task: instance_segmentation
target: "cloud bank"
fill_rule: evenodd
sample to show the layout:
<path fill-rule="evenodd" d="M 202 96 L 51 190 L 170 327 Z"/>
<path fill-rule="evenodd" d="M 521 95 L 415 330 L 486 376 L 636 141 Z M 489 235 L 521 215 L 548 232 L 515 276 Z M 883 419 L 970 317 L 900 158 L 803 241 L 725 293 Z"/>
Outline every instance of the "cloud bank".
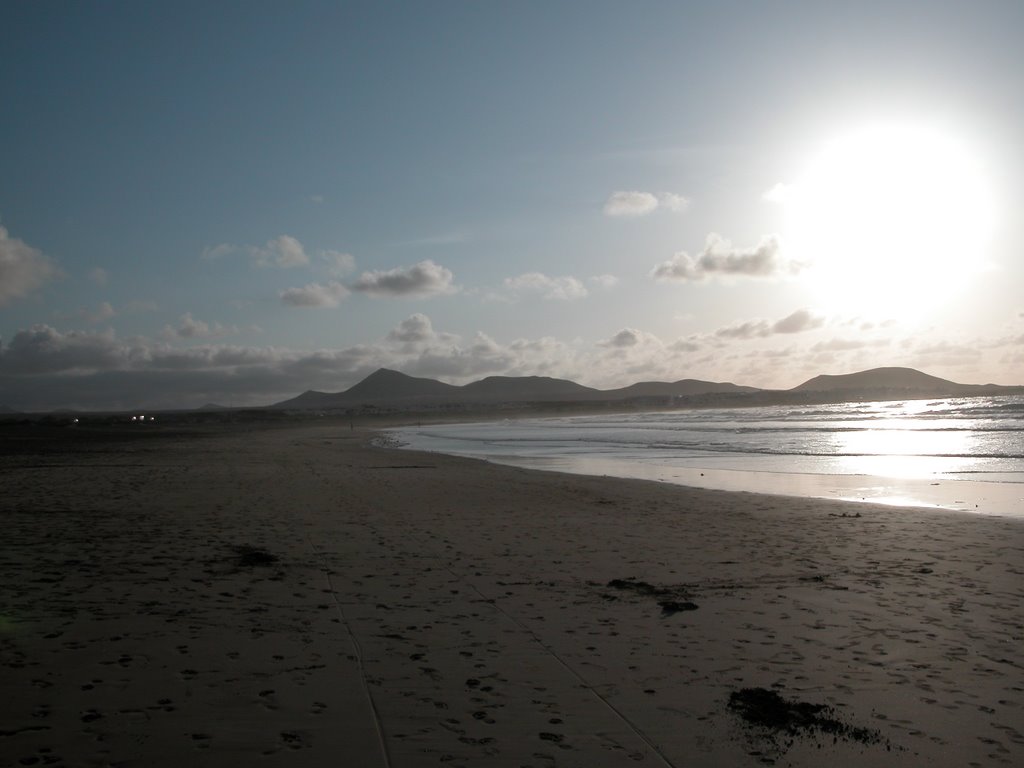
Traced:
<path fill-rule="evenodd" d="M 985 346 L 967 339 L 931 346 L 909 335 L 901 342 L 882 329 L 860 332 L 856 338 L 811 334 L 801 345 L 799 334 L 823 329 L 830 324 L 803 309 L 775 321 L 751 320 L 671 340 L 628 326 L 594 342 L 519 338 L 503 342 L 479 331 L 468 338 L 438 330 L 424 313 L 410 314 L 379 340 L 338 349 L 296 349 L 209 343 L 226 329 L 186 314 L 159 339 L 117 336 L 113 330 L 62 331 L 45 324 L 18 331 L 0 351 L 0 404 L 23 410 L 47 410 L 59 407 L 107 409 L 198 407 L 209 402 L 233 406 L 260 406 L 287 399 L 309 389 L 331 392 L 343 391 L 380 367 L 393 368 L 415 376 L 430 376 L 459 384 L 490 375 L 561 377 L 606 389 L 646 380 L 674 381 L 685 377 L 766 386 L 791 386 L 821 372 L 843 372 L 888 364 L 974 368 L 985 357 L 1021 354 L 1021 338 L 1009 335 L 998 345 Z M 955 379 L 952 373 L 934 371 Z"/>
<path fill-rule="evenodd" d="M 61 272 L 46 255 L 19 239 L 10 237 L 6 228 L 0 226 L 0 308 L 17 299 L 25 298 L 50 280 L 59 276 Z"/>

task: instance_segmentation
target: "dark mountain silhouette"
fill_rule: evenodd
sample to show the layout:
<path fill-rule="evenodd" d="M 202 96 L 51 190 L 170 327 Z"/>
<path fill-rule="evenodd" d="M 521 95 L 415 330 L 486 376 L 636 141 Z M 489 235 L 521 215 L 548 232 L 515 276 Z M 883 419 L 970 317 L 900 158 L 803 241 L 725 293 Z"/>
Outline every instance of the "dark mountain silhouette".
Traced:
<path fill-rule="evenodd" d="M 355 399 L 366 398 L 401 399 L 418 399 L 434 397 L 447 397 L 457 393 L 461 388 L 432 379 L 414 377 L 389 369 L 381 368 L 349 389 L 344 394 Z"/>
<path fill-rule="evenodd" d="M 271 407 L 280 408 L 304 409 L 308 408 L 325 409 L 362 405 L 407 404 L 427 401 L 440 402 L 456 400 L 461 388 L 431 379 L 413 377 L 382 367 L 346 391 L 338 393 L 326 393 L 313 390 L 308 390 L 295 398 L 275 404 Z"/>
<path fill-rule="evenodd" d="M 970 396 L 1013 393 L 1021 387 L 1003 387 L 991 384 L 981 385 L 961 384 L 929 375 L 914 369 L 899 367 L 884 367 L 842 375 L 823 375 L 817 376 L 793 388 L 792 392 L 847 394 L 869 395 L 874 393 L 894 395 L 898 397 L 920 394 L 929 397 Z"/>
<path fill-rule="evenodd" d="M 720 383 L 691 379 L 686 379 L 673 382 L 639 382 L 623 388 L 605 391 L 601 393 L 606 397 L 621 399 L 663 397 L 682 397 L 730 392 L 735 393 L 749 393 L 761 391 L 753 387 L 741 386 L 730 383 Z"/>
<path fill-rule="evenodd" d="M 492 376 L 466 385 L 460 388 L 460 393 L 463 397 L 488 400 L 533 400 L 540 401 L 591 400 L 597 395 L 605 394 L 598 390 L 567 380 L 536 376 L 520 377 Z"/>
<path fill-rule="evenodd" d="M 790 390 L 765 390 L 733 384 L 687 379 L 674 382 L 642 382 L 614 390 L 597 390 L 568 380 L 533 376 L 517 377 L 493 376 L 461 386 L 450 385 L 433 379 L 413 377 L 388 369 L 380 369 L 347 390 L 339 393 L 308 391 L 294 398 L 269 406 L 278 409 L 330 409 L 364 407 L 425 408 L 467 405 L 477 406 L 517 404 L 618 403 L 639 406 L 688 405 L 695 406 L 760 405 L 802 402 L 837 402 L 848 400 L 1012 394 L 1024 394 L 1024 387 L 959 384 L 908 368 L 879 368 L 850 374 L 817 376 Z"/>
<path fill-rule="evenodd" d="M 363 405 L 408 407 L 415 405 L 468 404 L 549 403 L 626 401 L 657 397 L 662 398 L 714 393 L 757 392 L 755 388 L 691 380 L 675 382 L 647 382 L 616 390 L 601 391 L 567 380 L 548 377 L 530 376 L 518 377 L 492 376 L 461 386 L 450 385 L 432 379 L 412 377 L 383 367 L 344 392 L 327 393 L 310 390 L 292 399 L 274 404 L 272 408 L 299 409 L 320 409 L 349 408 Z"/>

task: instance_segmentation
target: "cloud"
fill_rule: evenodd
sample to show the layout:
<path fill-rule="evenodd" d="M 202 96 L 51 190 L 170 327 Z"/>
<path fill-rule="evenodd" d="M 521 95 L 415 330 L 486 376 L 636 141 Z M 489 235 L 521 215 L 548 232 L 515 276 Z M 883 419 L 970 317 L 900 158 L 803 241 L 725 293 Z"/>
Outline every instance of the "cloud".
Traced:
<path fill-rule="evenodd" d="M 19 239 L 10 237 L 6 228 L 0 226 L 0 308 L 13 300 L 26 297 L 50 280 L 63 274 L 46 255 Z"/>
<path fill-rule="evenodd" d="M 760 319 L 739 322 L 716 330 L 713 334 L 716 338 L 735 339 L 761 338 L 779 334 L 795 334 L 819 328 L 825 323 L 825 318 L 814 314 L 805 309 L 800 309 L 773 323 L 766 320 Z"/>
<path fill-rule="evenodd" d="M 134 356 L 130 348 L 116 343 L 113 331 L 94 332 L 74 331 L 63 333 L 48 325 L 40 324 L 16 333 L 3 351 L 1 372 L 6 373 L 29 374 L 64 372 L 89 372 L 119 366 Z"/>
<path fill-rule="evenodd" d="M 17 332 L 9 344 L 0 348 L 0 391 L 4 395 L 3 404 L 23 410 L 43 410 L 58 407 L 105 409 L 197 407 L 209 401 L 229 405 L 262 405 L 286 399 L 308 389 L 335 392 L 346 389 L 380 367 L 391 367 L 413 375 L 434 376 L 462 383 L 490 374 L 525 375 L 554 375 L 577 378 L 587 366 L 576 363 L 578 349 L 554 339 L 519 339 L 504 345 L 480 331 L 467 339 L 435 329 L 427 315 L 411 314 L 380 341 L 338 349 L 296 350 L 281 348 L 205 344 L 183 347 L 143 338 L 120 339 L 111 329 L 103 332 L 60 331 L 45 324 Z M 181 322 L 179 327 L 197 327 L 200 322 L 191 317 L 191 323 Z"/>
<path fill-rule="evenodd" d="M 780 241 L 776 235 L 765 236 L 755 248 L 738 248 L 717 234 L 713 233 L 708 235 L 705 247 L 699 256 L 693 257 L 684 252 L 678 253 L 668 260 L 656 266 L 650 274 L 659 281 L 698 281 L 718 275 L 730 277 L 772 278 L 794 274 L 803 267 L 796 262 L 788 261 L 782 256 Z"/>
<path fill-rule="evenodd" d="M 652 213 L 660 207 L 675 212 L 683 212 L 689 207 L 689 199 L 675 193 L 662 193 L 658 195 L 649 192 L 635 191 L 617 191 L 611 194 L 603 206 L 603 212 L 605 216 L 619 218 L 623 217 L 630 218 L 642 217 Z"/>
<path fill-rule="evenodd" d="M 325 308 L 336 307 L 349 293 L 348 289 L 340 283 L 335 281 L 331 281 L 325 284 L 310 283 L 302 287 L 290 287 L 280 292 L 279 297 L 282 303 L 287 306 L 306 308 Z"/>
<path fill-rule="evenodd" d="M 587 297 L 588 291 L 580 280 L 572 276 L 551 277 L 539 272 L 531 272 L 514 277 L 504 279 L 505 286 L 512 291 L 519 294 L 536 294 L 550 300 L 571 300 Z"/>
<path fill-rule="evenodd" d="M 201 258 L 205 260 L 217 260 L 233 254 L 244 249 L 237 245 L 226 243 L 222 243 L 214 246 L 205 246 L 201 254 Z"/>
<path fill-rule="evenodd" d="M 806 309 L 800 309 L 774 323 L 772 327 L 773 332 L 783 334 L 798 333 L 818 328 L 824 324 L 825 318 L 815 315 Z"/>
<path fill-rule="evenodd" d="M 348 253 L 330 250 L 318 251 L 318 256 L 321 262 L 325 264 L 329 273 L 336 277 L 341 277 L 355 270 L 356 264 L 354 256 Z"/>
<path fill-rule="evenodd" d="M 262 246 L 240 246 L 228 243 L 205 247 L 201 255 L 204 260 L 216 260 L 240 253 L 246 253 L 254 265 L 261 267 L 291 268 L 309 265 L 310 259 L 300 241 L 289 235 L 284 234 L 269 240 Z"/>
<path fill-rule="evenodd" d="M 164 338 L 173 339 L 196 339 L 220 337 L 238 332 L 238 328 L 234 326 L 227 327 L 216 322 L 212 324 L 196 319 L 189 312 L 180 316 L 178 326 L 166 325 L 162 333 Z"/>
<path fill-rule="evenodd" d="M 95 284 L 99 286 L 106 286 L 109 281 L 109 276 L 106 270 L 100 267 L 96 267 L 89 271 L 89 279 Z"/>
<path fill-rule="evenodd" d="M 410 267 L 379 271 L 364 272 L 350 287 L 354 290 L 375 297 L 428 297 L 452 293 L 458 290 L 452 285 L 453 275 L 450 270 L 430 260 L 426 260 Z"/>
<path fill-rule="evenodd" d="M 630 328 L 626 328 L 617 333 L 609 339 L 604 341 L 598 342 L 598 346 L 613 348 L 621 348 L 634 347 L 640 344 L 642 340 L 642 332 Z"/>
<path fill-rule="evenodd" d="M 386 340 L 394 343 L 418 345 L 434 341 L 439 338 L 433 327 L 429 317 L 421 313 L 415 313 L 404 320 L 386 336 Z"/>
<path fill-rule="evenodd" d="M 610 274 L 604 274 L 600 275 L 596 275 L 589 278 L 590 282 L 604 289 L 609 289 L 615 287 L 619 282 L 619 278 Z"/>
<path fill-rule="evenodd" d="M 729 339 L 747 339 L 761 337 L 766 337 L 771 335 L 771 326 L 767 321 L 761 320 L 752 320 L 748 321 L 739 322 L 717 329 L 713 335 L 718 338 Z"/>
<path fill-rule="evenodd" d="M 662 193 L 659 197 L 659 206 L 673 212 L 680 213 L 684 212 L 689 208 L 690 200 L 684 196 L 673 193 Z"/>
<path fill-rule="evenodd" d="M 101 302 L 95 310 L 82 310 L 78 315 L 86 322 L 92 324 L 96 324 L 114 317 L 117 313 L 113 307 L 109 302 Z"/>
<path fill-rule="evenodd" d="M 890 343 L 888 339 L 850 339 L 838 337 L 812 345 L 811 352 L 830 352 L 860 350 L 873 347 L 886 346 Z"/>
<path fill-rule="evenodd" d="M 263 266 L 272 266 L 282 268 L 289 268 L 308 265 L 310 261 L 301 243 L 296 239 L 288 235 L 282 235 L 269 241 L 261 248 L 252 248 L 252 255 L 258 265 Z"/>
<path fill-rule="evenodd" d="M 768 202 L 779 204 L 786 204 L 793 198 L 794 192 L 794 186 L 779 182 L 766 191 L 762 195 L 762 199 Z"/>
<path fill-rule="evenodd" d="M 822 371 L 845 370 L 920 361 L 925 367 L 978 365 L 982 355 L 1001 354 L 1008 366 L 1018 348 L 1005 346 L 993 352 L 971 341 L 934 344 L 914 337 L 901 347 L 887 337 L 836 338 L 808 346 L 789 345 L 780 349 L 726 346 L 712 334 L 687 336 L 669 344 L 642 329 L 626 327 L 595 343 L 579 340 L 566 341 L 548 337 L 503 341 L 481 332 L 464 337 L 438 330 L 425 314 L 408 315 L 379 340 L 338 349 L 299 350 L 202 342 L 201 321 L 186 315 L 176 327 L 197 329 L 197 334 L 160 340 L 139 337 L 119 338 L 113 330 L 63 332 L 45 324 L 18 331 L 8 345 L 0 346 L 0 390 L 3 404 L 23 410 L 46 410 L 58 407 L 105 409 L 197 407 L 205 403 L 258 406 L 290 398 L 307 389 L 334 392 L 345 390 L 381 366 L 414 375 L 436 377 L 459 385 L 488 375 L 559 377 L 602 388 L 622 386 L 642 380 L 674 381 L 684 377 L 762 386 L 791 386 Z M 774 323 L 763 321 L 769 329 L 792 317 L 796 312 Z M 187 346 L 174 346 L 183 337 L 191 340 Z"/>

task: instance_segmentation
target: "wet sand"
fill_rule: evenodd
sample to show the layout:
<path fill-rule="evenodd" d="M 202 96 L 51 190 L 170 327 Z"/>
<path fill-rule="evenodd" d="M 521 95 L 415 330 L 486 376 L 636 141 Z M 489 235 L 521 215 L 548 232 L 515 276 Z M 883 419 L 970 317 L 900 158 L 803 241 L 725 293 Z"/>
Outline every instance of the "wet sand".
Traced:
<path fill-rule="evenodd" d="M 690 487 L 732 491 L 746 491 L 773 495 L 794 496 L 957 511 L 981 514 L 1024 518 L 1024 482 L 1018 482 L 1018 476 L 993 481 L 943 477 L 896 477 L 862 474 L 802 473 L 738 469 L 694 468 L 675 465 L 669 461 L 656 462 L 609 460 L 598 457 L 568 456 L 558 458 L 495 456 L 489 460 L 525 468 L 591 475 L 606 475 L 673 483 Z"/>
<path fill-rule="evenodd" d="M 339 424 L 290 428 L 213 427 L 193 432 L 94 434 L 3 434 L 0 581 L 0 751 L 12 765 L 282 765 L 425 766 L 1012 765 L 1024 763 L 1024 523 L 1018 519 L 687 488 L 643 481 L 537 472 L 459 458 L 371 447 L 368 435 Z"/>

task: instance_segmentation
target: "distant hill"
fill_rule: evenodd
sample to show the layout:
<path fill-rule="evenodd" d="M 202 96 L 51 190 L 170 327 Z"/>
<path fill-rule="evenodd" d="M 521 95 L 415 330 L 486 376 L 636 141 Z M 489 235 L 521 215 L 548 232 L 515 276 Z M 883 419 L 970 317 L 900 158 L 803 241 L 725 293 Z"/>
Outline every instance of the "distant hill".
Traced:
<path fill-rule="evenodd" d="M 1004 387 L 992 384 L 980 385 L 961 384 L 929 375 L 914 369 L 899 367 L 884 367 L 842 375 L 819 375 L 793 388 L 791 392 L 871 395 L 876 393 L 903 396 L 920 395 L 930 397 L 971 396 L 1005 394 L 1024 392 L 1023 387 Z"/>
<path fill-rule="evenodd" d="M 568 380 L 534 376 L 522 377 L 512 377 L 492 376 L 460 387 L 460 396 L 473 399 L 506 401 L 511 400 L 555 401 L 570 400 L 591 400 L 596 395 L 603 394 L 598 390 L 584 386 Z"/>
<path fill-rule="evenodd" d="M 363 399 L 402 400 L 410 399 L 445 398 L 458 392 L 460 388 L 433 379 L 413 377 L 393 370 L 381 368 L 345 392 L 347 398 L 356 400 Z"/>
<path fill-rule="evenodd" d="M 0 405 L 0 414 L 18 414 L 22 412 L 4 405 Z"/>
<path fill-rule="evenodd" d="M 309 390 L 296 397 L 270 406 L 281 409 L 323 409 L 348 408 L 366 405 L 379 406 L 400 406 L 454 404 L 489 404 L 623 401 L 651 397 L 672 397 L 712 393 L 755 392 L 754 388 L 689 380 L 672 383 L 648 382 L 617 390 L 604 391 L 584 386 L 569 380 L 535 376 L 512 377 L 492 376 L 461 386 L 449 385 L 429 378 L 419 378 L 382 368 L 347 390 L 337 393 L 327 393 Z"/>
<path fill-rule="evenodd" d="M 431 379 L 413 377 L 382 367 L 343 393 L 328 393 L 309 390 L 292 399 L 273 404 L 271 408 L 302 409 L 326 409 L 364 405 L 407 404 L 429 402 L 442 402 L 454 399 L 461 388 Z"/>
<path fill-rule="evenodd" d="M 860 400 L 1016 394 L 1024 394 L 1024 387 L 960 384 L 907 368 L 890 367 L 839 375 L 817 376 L 789 390 L 763 390 L 753 387 L 688 379 L 671 382 L 647 381 L 612 390 L 598 390 L 564 379 L 533 376 L 516 377 L 492 376 L 461 386 L 450 385 L 433 379 L 413 377 L 396 371 L 381 368 L 344 392 L 330 393 L 309 390 L 296 397 L 270 406 L 275 409 L 332 409 L 370 407 L 405 408 L 459 406 L 497 406 L 515 404 L 617 403 L 648 407 L 656 405 L 687 405 L 704 407 Z"/>
<path fill-rule="evenodd" d="M 718 383 L 692 379 L 686 379 L 673 382 L 639 382 L 623 388 L 604 391 L 603 395 L 617 399 L 624 399 L 662 397 L 685 397 L 712 394 L 731 393 L 750 393 L 761 391 L 756 388 L 736 385 L 731 383 Z"/>

